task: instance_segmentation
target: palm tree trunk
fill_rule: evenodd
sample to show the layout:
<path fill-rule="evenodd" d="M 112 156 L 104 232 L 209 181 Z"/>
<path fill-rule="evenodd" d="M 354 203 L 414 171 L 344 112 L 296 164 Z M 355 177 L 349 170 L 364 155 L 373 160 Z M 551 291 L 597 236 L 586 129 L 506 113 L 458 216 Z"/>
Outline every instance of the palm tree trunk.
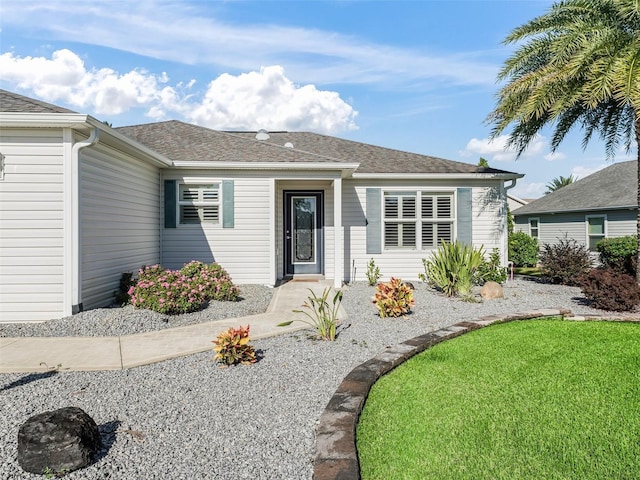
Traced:
<path fill-rule="evenodd" d="M 637 244 L 636 267 L 636 283 L 640 286 L 640 112 L 636 111 L 635 114 L 635 133 L 637 148 L 637 170 L 638 182 L 637 203 L 638 207 L 637 214 Z"/>

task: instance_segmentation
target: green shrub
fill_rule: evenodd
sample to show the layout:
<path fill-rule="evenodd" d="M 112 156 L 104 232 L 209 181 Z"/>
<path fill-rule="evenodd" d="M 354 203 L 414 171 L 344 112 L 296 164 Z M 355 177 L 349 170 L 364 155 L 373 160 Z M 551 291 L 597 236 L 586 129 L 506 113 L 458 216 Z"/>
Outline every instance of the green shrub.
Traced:
<path fill-rule="evenodd" d="M 555 244 L 544 244 L 542 252 L 540 256 L 540 263 L 542 275 L 546 277 L 553 283 L 574 286 L 580 286 L 582 276 L 589 272 L 592 266 L 591 258 L 589 252 L 585 246 L 572 239 L 568 239 L 565 235 L 565 238 L 561 239 Z"/>
<path fill-rule="evenodd" d="M 452 243 L 443 242 L 429 259 L 423 259 L 424 273 L 419 274 L 419 278 L 450 296 L 458 295 L 463 296 L 469 295 L 475 279 L 484 260 L 483 249 L 475 249 L 471 246 L 456 241 Z"/>
<path fill-rule="evenodd" d="M 240 363 L 245 364 L 251 364 L 256 362 L 256 357 L 254 348 L 249 343 L 249 324 L 245 329 L 241 326 L 236 329 L 232 327 L 218 335 L 217 339 L 212 341 L 215 345 L 214 350 L 216 351 L 213 360 L 226 365 L 232 365 Z"/>
<path fill-rule="evenodd" d="M 623 237 L 607 238 L 602 240 L 597 243 L 596 248 L 600 255 L 600 260 L 604 265 L 614 269 L 622 273 L 627 273 L 631 275 L 635 275 L 637 248 L 637 235 L 629 235 Z"/>
<path fill-rule="evenodd" d="M 392 277 L 389 282 L 379 283 L 376 287 L 376 292 L 373 301 L 378 310 L 380 317 L 396 317 L 407 314 L 415 304 L 413 296 L 413 289 L 409 286 L 403 283 L 401 279 Z"/>
<path fill-rule="evenodd" d="M 200 309 L 207 300 L 237 300 L 239 296 L 239 289 L 232 283 L 231 279 L 225 270 L 217 264 L 208 265 L 201 262 L 194 261 L 187 264 L 179 271 L 166 270 L 159 265 L 150 266 L 140 269 L 137 282 L 129 288 L 128 293 L 131 304 L 137 308 L 143 308 L 166 314 L 172 314 L 189 313 Z"/>
<path fill-rule="evenodd" d="M 605 310 L 622 311 L 630 311 L 634 309 L 636 305 L 640 304 L 640 288 L 636 283 L 632 276 L 610 268 L 603 269 L 593 269 L 583 278 L 582 282 L 581 289 L 586 298 L 592 301 L 594 307 Z"/>
<path fill-rule="evenodd" d="M 368 283 L 371 286 L 375 285 L 381 277 L 381 273 L 379 267 L 376 266 L 373 258 L 371 258 L 367 266 L 367 272 L 366 272 Z"/>
<path fill-rule="evenodd" d="M 505 282 L 507 278 L 507 268 L 501 266 L 500 253 L 498 249 L 494 248 L 491 253 L 488 260 L 483 261 L 478 270 L 475 282 L 477 284 L 483 284 L 489 281 L 493 281 L 501 284 Z"/>
<path fill-rule="evenodd" d="M 508 245 L 508 259 L 517 267 L 533 267 L 537 265 L 539 253 L 539 248 L 538 239 L 530 236 L 522 231 L 509 234 Z"/>
<path fill-rule="evenodd" d="M 306 323 L 314 328 L 321 339 L 331 341 L 335 340 L 338 321 L 338 315 L 343 295 L 342 291 L 338 290 L 335 294 L 332 300 L 332 305 L 330 305 L 328 300 L 330 292 L 332 291 L 332 287 L 328 287 L 323 290 L 322 295 L 318 296 L 309 288 L 311 294 L 304 303 L 303 306 L 308 311 L 300 310 L 293 310 L 297 313 L 304 313 L 310 320 L 299 320 Z M 281 322 L 278 326 L 287 326 L 294 322 L 292 321 Z"/>

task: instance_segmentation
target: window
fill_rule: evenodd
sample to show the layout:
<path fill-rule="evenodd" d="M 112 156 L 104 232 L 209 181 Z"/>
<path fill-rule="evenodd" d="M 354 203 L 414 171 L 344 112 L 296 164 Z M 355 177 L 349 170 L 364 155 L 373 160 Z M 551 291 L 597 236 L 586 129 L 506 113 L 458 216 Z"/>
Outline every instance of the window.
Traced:
<path fill-rule="evenodd" d="M 385 192 L 384 197 L 384 235 L 386 248 L 416 248 L 416 192 Z"/>
<path fill-rule="evenodd" d="M 605 216 L 586 216 L 587 224 L 588 245 L 590 251 L 596 251 L 596 246 L 599 241 L 605 238 L 605 226 L 606 220 Z"/>
<path fill-rule="evenodd" d="M 211 223 L 215 224 L 219 223 L 220 217 L 220 184 L 197 185 L 181 184 L 179 187 L 179 211 L 180 224 L 190 224 Z"/>
<path fill-rule="evenodd" d="M 529 235 L 534 238 L 539 238 L 539 219 L 537 218 L 530 218 L 529 221 Z"/>
<path fill-rule="evenodd" d="M 453 242 L 453 194 L 430 194 L 422 191 L 421 196 L 421 218 L 422 248 L 436 248 L 440 245 L 442 241 Z"/>
<path fill-rule="evenodd" d="M 388 249 L 399 249 L 403 248 L 418 249 L 436 248 L 443 241 L 453 242 L 453 194 L 409 191 L 384 192 L 384 246 Z"/>

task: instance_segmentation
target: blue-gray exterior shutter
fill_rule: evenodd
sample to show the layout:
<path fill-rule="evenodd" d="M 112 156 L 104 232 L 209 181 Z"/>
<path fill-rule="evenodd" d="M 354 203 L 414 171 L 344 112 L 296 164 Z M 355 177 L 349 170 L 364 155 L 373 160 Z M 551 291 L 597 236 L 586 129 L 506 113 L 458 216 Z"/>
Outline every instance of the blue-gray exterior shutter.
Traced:
<path fill-rule="evenodd" d="M 378 254 L 382 253 L 381 205 L 381 189 L 377 188 L 366 188 L 366 244 L 367 254 Z"/>
<path fill-rule="evenodd" d="M 165 228 L 176 228 L 177 224 L 177 182 L 174 180 L 164 180 L 164 224 Z"/>
<path fill-rule="evenodd" d="M 457 188 L 457 240 L 468 245 L 472 245 L 472 188 Z"/>
<path fill-rule="evenodd" d="M 223 228 L 234 228 L 234 180 L 223 180 L 222 184 L 223 220 Z"/>

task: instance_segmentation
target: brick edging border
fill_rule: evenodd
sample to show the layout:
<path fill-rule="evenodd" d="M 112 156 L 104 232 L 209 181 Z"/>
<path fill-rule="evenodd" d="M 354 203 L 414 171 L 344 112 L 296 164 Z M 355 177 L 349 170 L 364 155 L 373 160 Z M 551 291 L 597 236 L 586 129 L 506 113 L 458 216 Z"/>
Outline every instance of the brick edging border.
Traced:
<path fill-rule="evenodd" d="M 415 355 L 443 341 L 492 324 L 546 317 L 559 316 L 573 320 L 597 320 L 640 321 L 638 317 L 584 316 L 574 316 L 569 309 L 542 309 L 505 315 L 494 315 L 482 317 L 476 320 L 464 321 L 408 340 L 390 347 L 383 352 L 354 368 L 343 380 L 328 403 L 320 418 L 316 433 L 316 453 L 314 463 L 313 480 L 360 480 L 360 470 L 356 446 L 356 426 L 371 387 L 380 377 Z"/>

